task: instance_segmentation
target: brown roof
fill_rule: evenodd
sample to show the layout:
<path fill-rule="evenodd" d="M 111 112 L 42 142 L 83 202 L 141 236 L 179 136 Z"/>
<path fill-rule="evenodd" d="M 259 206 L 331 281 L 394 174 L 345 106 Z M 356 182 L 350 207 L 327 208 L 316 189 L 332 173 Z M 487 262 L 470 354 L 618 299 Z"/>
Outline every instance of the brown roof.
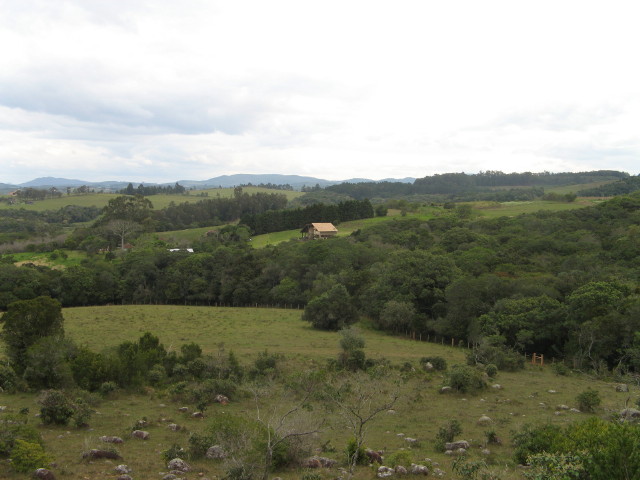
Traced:
<path fill-rule="evenodd" d="M 312 223 L 311 225 L 317 230 L 323 232 L 337 232 L 337 228 L 331 223 Z"/>

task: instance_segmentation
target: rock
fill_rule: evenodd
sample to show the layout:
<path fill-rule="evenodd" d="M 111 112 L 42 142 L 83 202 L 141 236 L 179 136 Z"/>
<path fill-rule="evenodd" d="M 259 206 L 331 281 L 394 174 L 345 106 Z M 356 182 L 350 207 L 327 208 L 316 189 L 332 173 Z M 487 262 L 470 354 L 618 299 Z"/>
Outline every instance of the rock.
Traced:
<path fill-rule="evenodd" d="M 388 477 L 394 475 L 395 471 L 391 468 L 386 466 L 380 466 L 377 471 L 377 477 L 380 478 Z"/>
<path fill-rule="evenodd" d="M 120 455 L 116 452 L 109 450 L 91 449 L 91 450 L 82 454 L 82 458 L 97 459 L 108 459 L 117 460 L 121 459 Z"/>
<path fill-rule="evenodd" d="M 410 437 L 405 437 L 404 440 L 408 443 L 412 445 L 417 444 L 418 442 L 418 440 L 414 438 Z"/>
<path fill-rule="evenodd" d="M 445 472 L 442 470 L 438 468 L 434 468 L 432 472 L 432 475 L 435 477 L 441 477 L 445 476 Z"/>
<path fill-rule="evenodd" d="M 492 423 L 492 419 L 486 415 L 482 415 L 478 420 L 477 423 L 480 425 L 488 425 Z"/>
<path fill-rule="evenodd" d="M 174 423 L 172 423 L 168 425 L 168 428 L 173 431 L 178 431 L 182 428 L 180 426 Z"/>
<path fill-rule="evenodd" d="M 447 443 L 445 443 L 445 448 L 448 450 L 457 450 L 461 448 L 466 450 L 466 449 L 470 448 L 470 443 L 464 440 L 460 440 L 458 441 Z"/>
<path fill-rule="evenodd" d="M 170 473 L 166 473 L 162 478 L 162 480 L 175 480 L 179 478 L 174 474 Z"/>
<path fill-rule="evenodd" d="M 222 447 L 218 445 L 214 445 L 214 446 L 209 447 L 206 453 L 206 458 L 213 459 L 223 459 L 227 456 Z"/>
<path fill-rule="evenodd" d="M 185 413 L 189 411 L 189 408 L 187 407 L 181 407 L 177 410 L 180 412 Z"/>
<path fill-rule="evenodd" d="M 389 414 L 396 414 L 396 411 L 392 409 L 391 409 L 386 412 Z"/>
<path fill-rule="evenodd" d="M 404 475 L 408 474 L 408 473 L 407 469 L 403 466 L 401 465 L 399 465 L 395 467 L 395 472 L 400 475 Z"/>
<path fill-rule="evenodd" d="M 559 416 L 563 416 L 565 413 L 562 411 L 556 411 L 555 410 L 554 415 Z"/>
<path fill-rule="evenodd" d="M 499 390 L 503 389 L 502 385 L 498 384 L 493 384 L 491 387 L 492 389 Z"/>
<path fill-rule="evenodd" d="M 626 393 L 629 392 L 629 388 L 627 384 L 618 384 L 617 386 L 616 384 L 615 391 L 618 392 L 622 392 Z"/>
<path fill-rule="evenodd" d="M 444 454 L 449 456 L 453 455 L 454 452 L 451 450 L 446 450 L 444 453 Z"/>
<path fill-rule="evenodd" d="M 570 412 L 576 413 L 580 413 L 582 412 L 578 409 L 576 408 L 572 408 L 571 407 Z"/>
<path fill-rule="evenodd" d="M 175 458 L 168 462 L 167 467 L 169 470 L 181 472 L 188 472 L 192 469 L 191 468 L 189 464 L 183 460 L 179 458 Z"/>
<path fill-rule="evenodd" d="M 34 477 L 38 479 L 45 480 L 55 480 L 55 476 L 54 475 L 50 470 L 43 468 L 38 468 L 34 473 Z"/>
<path fill-rule="evenodd" d="M 202 412 L 196 411 L 198 412 L 193 412 L 191 416 L 193 418 L 204 418 L 204 416 L 203 412 Z"/>
<path fill-rule="evenodd" d="M 117 466 L 113 469 L 117 472 L 116 473 L 122 474 L 126 474 L 131 473 L 132 469 L 127 466 L 127 465 L 122 464 Z"/>
<path fill-rule="evenodd" d="M 127 474 L 121 474 L 123 475 L 119 475 L 116 480 L 133 480 L 131 476 Z"/>
<path fill-rule="evenodd" d="M 569 410 L 570 408 L 569 406 L 562 404 L 556 406 L 556 410 Z"/>
<path fill-rule="evenodd" d="M 427 362 L 423 364 L 423 366 L 424 370 L 428 371 L 432 371 L 434 368 L 433 364 L 431 362 Z"/>
<path fill-rule="evenodd" d="M 326 457 L 314 456 L 303 461 L 303 467 L 308 468 L 331 468 L 335 466 L 337 461 Z"/>
<path fill-rule="evenodd" d="M 620 412 L 620 415 L 623 420 L 628 421 L 637 421 L 640 417 L 640 410 L 633 408 L 626 408 Z"/>
<path fill-rule="evenodd" d="M 219 394 L 214 398 L 214 402 L 223 404 L 227 404 L 229 403 L 229 399 L 225 395 Z"/>
<path fill-rule="evenodd" d="M 491 451 L 489 449 L 485 448 L 481 450 L 481 453 L 486 456 L 490 455 L 491 453 Z"/>
<path fill-rule="evenodd" d="M 150 437 L 150 436 L 149 432 L 140 430 L 134 430 L 132 433 L 132 437 L 144 440 L 148 440 Z"/>
<path fill-rule="evenodd" d="M 139 419 L 141 420 L 137 420 L 135 424 L 137 428 L 142 428 L 147 426 L 148 424 L 147 420 L 143 419 Z"/>
<path fill-rule="evenodd" d="M 371 463 L 375 463 L 382 464 L 382 452 L 374 451 L 370 449 L 365 449 L 365 453 Z"/>
<path fill-rule="evenodd" d="M 410 473 L 415 475 L 417 474 L 424 475 L 428 475 L 429 471 L 427 467 L 423 465 L 416 464 L 412 464 L 409 470 Z"/>
<path fill-rule="evenodd" d="M 441 394 L 448 393 L 452 391 L 452 387 L 448 386 L 443 386 L 440 390 L 440 392 Z"/>
<path fill-rule="evenodd" d="M 119 437 L 115 436 L 103 436 L 99 437 L 99 440 L 106 443 L 110 443 L 119 444 L 123 443 L 123 439 Z"/>
<path fill-rule="evenodd" d="M 550 389 L 549 391 L 548 389 L 548 393 L 553 394 L 557 393 L 557 391 L 555 390 Z"/>

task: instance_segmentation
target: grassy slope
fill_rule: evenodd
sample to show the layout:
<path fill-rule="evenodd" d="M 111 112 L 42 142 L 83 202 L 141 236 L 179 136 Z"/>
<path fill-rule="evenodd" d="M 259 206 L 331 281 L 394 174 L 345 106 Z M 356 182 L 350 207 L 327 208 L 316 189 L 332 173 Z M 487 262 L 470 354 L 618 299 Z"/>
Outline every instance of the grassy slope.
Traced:
<path fill-rule="evenodd" d="M 21 204 L 12 207 L 8 206 L 5 208 L 24 208 L 28 210 L 42 211 L 49 210 L 57 210 L 67 205 L 90 206 L 105 207 L 109 200 L 120 195 L 117 194 L 99 194 L 95 194 L 63 196 L 59 198 L 33 202 L 32 204 Z M 189 195 L 154 195 L 147 197 L 152 203 L 155 209 L 161 209 L 165 208 L 172 202 L 178 204 L 187 202 L 194 203 L 208 198 L 225 197 L 229 197 L 233 196 L 233 188 L 222 188 L 220 189 L 212 189 L 191 191 Z M 256 187 L 244 187 L 243 192 L 250 194 L 261 192 L 264 193 L 282 193 L 290 200 L 304 194 L 302 192 L 274 190 Z M 207 193 L 208 197 L 198 196 L 202 193 Z"/>
<path fill-rule="evenodd" d="M 451 459 L 433 449 L 433 441 L 439 426 L 449 419 L 458 419 L 463 429 L 461 437 L 471 442 L 470 459 L 479 459 L 485 431 L 492 429 L 504 440 L 503 446 L 490 446 L 492 468 L 505 480 L 521 478 L 511 459 L 510 432 L 524 424 L 549 422 L 559 424 L 585 419 L 588 415 L 573 413 L 555 414 L 555 404 L 575 406 L 575 395 L 590 386 L 599 391 L 603 399 L 600 415 L 620 410 L 630 395 L 632 404 L 638 396 L 637 387 L 629 394 L 616 393 L 611 384 L 577 376 L 561 377 L 553 375 L 551 367 L 529 367 L 522 373 L 499 373 L 496 381 L 503 386 L 502 390 L 490 389 L 478 395 L 442 395 L 436 392 L 444 379 L 440 373 L 409 375 L 401 387 L 401 398 L 394 408 L 395 414 L 384 413 L 372 422 L 366 444 L 389 454 L 407 446 L 399 433 L 418 439 L 421 443 L 409 451 L 416 462 L 428 457 L 438 462 L 451 479 Z M 300 310 L 157 306 L 112 306 L 68 309 L 64 311 L 68 336 L 97 350 L 115 345 L 124 340 L 136 340 L 146 329 L 158 334 L 165 345 L 177 349 L 181 344 L 196 341 L 208 353 L 216 353 L 222 341 L 227 352 L 233 350 L 245 365 L 260 350 L 284 354 L 288 368 L 300 369 L 312 364 L 321 364 L 338 353 L 338 333 L 315 331 L 300 319 Z M 102 402 L 92 420 L 90 430 L 67 427 L 39 427 L 48 448 L 57 459 L 57 477 L 79 479 L 113 476 L 113 466 L 124 462 L 134 469 L 134 478 L 159 478 L 158 472 L 166 471 L 159 453 L 173 444 L 187 445 L 188 432 L 172 432 L 165 426 L 173 421 L 192 431 L 200 431 L 207 422 L 176 412 L 180 405 L 163 393 L 148 389 L 145 395 L 123 393 Z M 368 357 L 387 357 L 397 366 L 408 360 L 416 367 L 419 357 L 430 355 L 444 356 L 450 365 L 464 362 L 464 349 L 387 336 L 364 329 Z M 126 442 L 117 448 L 125 459 L 121 462 L 96 461 L 88 463 L 78 459 L 81 451 L 102 446 L 97 439 L 101 435 L 120 435 Z M 336 414 L 327 416 L 328 422 L 315 444 L 329 440 L 338 451 L 325 454 L 338 460 L 349 436 Z M 236 398 L 227 406 L 211 405 L 208 416 L 231 414 L 255 417 L 255 408 L 251 398 Z M 0 403 L 13 413 L 28 405 L 32 413 L 37 411 L 34 394 L 9 395 L 0 393 Z M 151 440 L 145 442 L 132 440 L 127 435 L 135 420 L 144 417 L 151 421 Z M 209 476 L 222 474 L 216 462 L 193 461 L 197 471 Z M 477 425 L 477 420 L 483 413 L 494 419 L 491 427 Z M 300 472 L 277 472 L 286 480 L 300 478 Z M 370 470 L 362 467 L 356 476 L 363 479 L 373 477 Z M 380 390 L 388 387 L 385 378 L 376 381 Z M 0 478 L 25 478 L 18 475 L 0 473 Z M 317 415 L 326 415 L 319 409 Z"/>

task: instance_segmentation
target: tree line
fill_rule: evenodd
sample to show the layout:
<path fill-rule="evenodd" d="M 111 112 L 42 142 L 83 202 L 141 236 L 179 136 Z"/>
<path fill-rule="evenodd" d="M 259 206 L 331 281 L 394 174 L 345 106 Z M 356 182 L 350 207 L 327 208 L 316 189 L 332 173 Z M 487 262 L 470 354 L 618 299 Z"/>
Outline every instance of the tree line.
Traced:
<path fill-rule="evenodd" d="M 5 308 L 13 301 L 48 295 L 68 306 L 116 303 L 220 304 L 241 306 L 261 304 L 309 306 L 308 320 L 320 328 L 337 329 L 364 315 L 379 329 L 398 334 L 437 334 L 476 344 L 483 342 L 567 359 L 577 366 L 594 365 L 640 369 L 640 301 L 637 272 L 640 265 L 640 194 L 615 198 L 598 206 L 564 212 L 540 212 L 513 218 L 481 219 L 466 218 L 454 209 L 426 221 L 402 217 L 356 231 L 350 237 L 310 242 L 288 242 L 266 249 L 254 250 L 249 244 L 247 227 L 232 225 L 218 235 L 204 237 L 192 245 L 196 253 L 168 252 L 168 245 L 153 239 L 138 243 L 132 252 L 112 258 L 94 254 L 81 265 L 60 271 L 35 265 L 16 267 L 7 256 L 0 265 L 0 307 Z"/>

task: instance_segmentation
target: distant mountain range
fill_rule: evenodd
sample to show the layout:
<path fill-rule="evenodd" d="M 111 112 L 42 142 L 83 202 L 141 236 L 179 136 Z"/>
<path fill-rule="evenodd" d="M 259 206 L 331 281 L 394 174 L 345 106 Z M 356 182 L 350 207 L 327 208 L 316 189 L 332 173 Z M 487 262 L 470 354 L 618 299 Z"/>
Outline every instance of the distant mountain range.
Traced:
<path fill-rule="evenodd" d="M 377 181 L 363 178 L 356 178 L 335 181 L 305 176 L 273 174 L 237 174 L 233 175 L 225 175 L 211 178 L 207 180 L 180 180 L 176 181 L 184 187 L 202 189 L 220 187 L 228 188 L 250 183 L 254 185 L 263 184 L 290 185 L 296 189 L 318 185 L 322 187 L 344 183 L 380 182 L 387 181 L 392 182 L 413 183 L 415 178 L 408 177 L 400 179 L 389 178 Z M 59 189 L 70 187 L 77 187 L 85 185 L 92 188 L 114 191 L 126 188 L 130 182 L 136 187 L 140 182 L 112 181 L 91 182 L 82 180 L 50 177 L 42 177 L 16 185 L 12 184 L 0 183 L 0 192 L 5 193 L 21 188 L 31 187 L 40 189 L 55 187 Z M 148 186 L 157 185 L 173 185 L 177 182 L 160 183 L 141 182 Z"/>

